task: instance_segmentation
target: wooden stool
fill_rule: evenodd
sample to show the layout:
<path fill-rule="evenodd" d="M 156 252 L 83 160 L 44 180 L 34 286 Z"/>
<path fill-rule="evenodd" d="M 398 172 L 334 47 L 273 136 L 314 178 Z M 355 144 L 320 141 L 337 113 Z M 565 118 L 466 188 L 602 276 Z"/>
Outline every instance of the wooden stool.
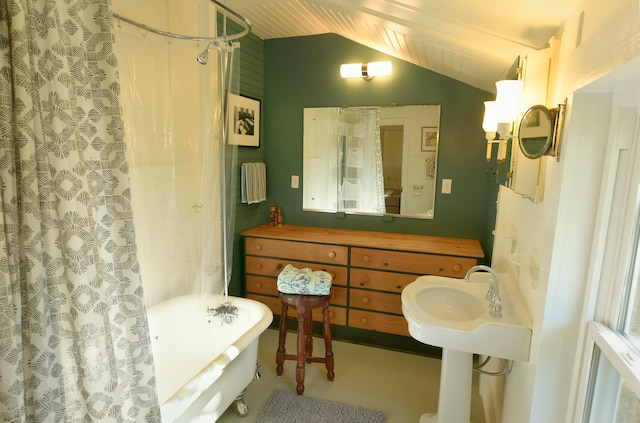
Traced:
<path fill-rule="evenodd" d="M 296 374 L 297 388 L 297 394 L 300 395 L 304 392 L 305 364 L 313 362 L 325 363 L 327 371 L 327 377 L 329 381 L 334 381 L 334 359 L 332 349 L 332 340 L 329 315 L 329 304 L 331 296 L 300 295 L 279 293 L 282 306 L 279 329 L 279 343 L 276 355 L 276 374 L 282 376 L 284 360 L 297 360 Z M 312 331 L 312 310 L 322 306 L 323 320 L 323 327 L 325 346 L 325 357 L 312 357 L 313 344 Z M 297 342 L 297 355 L 286 354 L 285 343 L 287 328 L 287 314 L 289 306 L 294 308 L 298 313 Z"/>

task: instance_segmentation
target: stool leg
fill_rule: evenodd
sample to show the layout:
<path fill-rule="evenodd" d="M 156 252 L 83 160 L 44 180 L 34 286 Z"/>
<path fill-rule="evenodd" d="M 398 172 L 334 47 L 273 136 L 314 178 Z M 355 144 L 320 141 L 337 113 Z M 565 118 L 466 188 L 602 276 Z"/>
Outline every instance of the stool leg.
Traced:
<path fill-rule="evenodd" d="M 311 363 L 310 359 L 313 355 L 313 347 L 312 326 L 313 320 L 312 315 L 312 311 L 308 310 L 305 314 L 305 352 L 306 362 Z"/>
<path fill-rule="evenodd" d="M 332 349 L 332 338 L 329 315 L 329 305 L 325 305 L 323 308 L 323 329 L 325 345 L 325 355 L 326 361 L 327 377 L 329 381 L 333 381 L 335 376 L 334 371 L 334 359 Z"/>
<path fill-rule="evenodd" d="M 305 363 L 306 359 L 305 354 L 305 347 L 306 337 L 305 333 L 306 325 L 306 311 L 303 307 L 299 307 L 298 312 L 298 322 L 297 355 L 296 380 L 297 384 L 296 390 L 298 395 L 302 395 L 304 391 L 305 367 Z"/>
<path fill-rule="evenodd" d="M 282 303 L 282 309 L 279 326 L 279 342 L 277 351 L 276 356 L 276 375 L 281 376 L 283 372 L 283 366 L 285 359 L 286 352 L 285 347 L 286 336 L 287 328 L 287 322 L 288 306 Z"/>

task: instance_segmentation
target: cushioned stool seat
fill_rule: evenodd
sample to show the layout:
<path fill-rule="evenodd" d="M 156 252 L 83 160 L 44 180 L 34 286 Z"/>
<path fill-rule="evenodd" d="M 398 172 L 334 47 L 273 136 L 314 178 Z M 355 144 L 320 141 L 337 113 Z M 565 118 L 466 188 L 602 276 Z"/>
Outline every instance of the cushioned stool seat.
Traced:
<path fill-rule="evenodd" d="M 334 359 L 332 349 L 332 340 L 329 315 L 329 306 L 331 295 L 304 295 L 280 293 L 280 298 L 282 305 L 282 311 L 279 328 L 279 343 L 276 355 L 276 372 L 278 376 L 282 376 L 284 360 L 297 360 L 296 370 L 297 394 L 300 395 L 304 392 L 305 364 L 315 362 L 325 363 L 327 371 L 327 377 L 329 381 L 334 381 Z M 312 310 L 322 306 L 324 339 L 325 345 L 325 357 L 312 357 L 313 344 L 312 333 Z M 286 354 L 285 346 L 288 312 L 289 306 L 296 310 L 298 319 L 297 332 L 297 355 Z"/>

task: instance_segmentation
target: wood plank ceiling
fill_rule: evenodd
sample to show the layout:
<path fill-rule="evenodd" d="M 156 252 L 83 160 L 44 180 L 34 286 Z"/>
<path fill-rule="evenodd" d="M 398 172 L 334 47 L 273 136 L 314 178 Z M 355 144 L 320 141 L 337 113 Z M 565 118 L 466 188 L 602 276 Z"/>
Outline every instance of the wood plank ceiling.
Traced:
<path fill-rule="evenodd" d="M 360 44 L 490 92 L 495 92 L 495 82 L 505 78 L 518 56 L 546 47 L 550 38 L 561 33 L 564 21 L 575 9 L 582 0 L 493 0 L 480 2 L 476 0 L 227 0 L 223 3 L 250 19 L 253 33 L 263 39 L 269 39 L 331 33 L 335 33 Z"/>

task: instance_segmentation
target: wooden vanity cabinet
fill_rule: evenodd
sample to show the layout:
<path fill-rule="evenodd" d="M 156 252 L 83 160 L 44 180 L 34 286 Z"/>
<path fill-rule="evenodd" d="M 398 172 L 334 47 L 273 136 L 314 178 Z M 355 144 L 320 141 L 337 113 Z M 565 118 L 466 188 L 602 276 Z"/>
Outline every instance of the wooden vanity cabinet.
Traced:
<path fill-rule="evenodd" d="M 332 324 L 353 328 L 398 335 L 409 336 L 407 324 L 402 312 L 400 295 L 404 287 L 422 275 L 430 274 L 462 278 L 470 267 L 477 264 L 484 256 L 478 240 L 473 240 L 349 230 L 332 229 L 289 225 L 276 226 L 264 225 L 242 232 L 245 239 L 246 296 L 261 301 L 269 306 L 275 314 L 279 315 L 281 311 L 277 288 L 277 276 L 287 263 L 299 268 L 308 267 L 314 270 L 327 270 L 333 277 L 331 309 Z M 320 320 L 321 316 L 317 313 L 313 320 Z"/>

